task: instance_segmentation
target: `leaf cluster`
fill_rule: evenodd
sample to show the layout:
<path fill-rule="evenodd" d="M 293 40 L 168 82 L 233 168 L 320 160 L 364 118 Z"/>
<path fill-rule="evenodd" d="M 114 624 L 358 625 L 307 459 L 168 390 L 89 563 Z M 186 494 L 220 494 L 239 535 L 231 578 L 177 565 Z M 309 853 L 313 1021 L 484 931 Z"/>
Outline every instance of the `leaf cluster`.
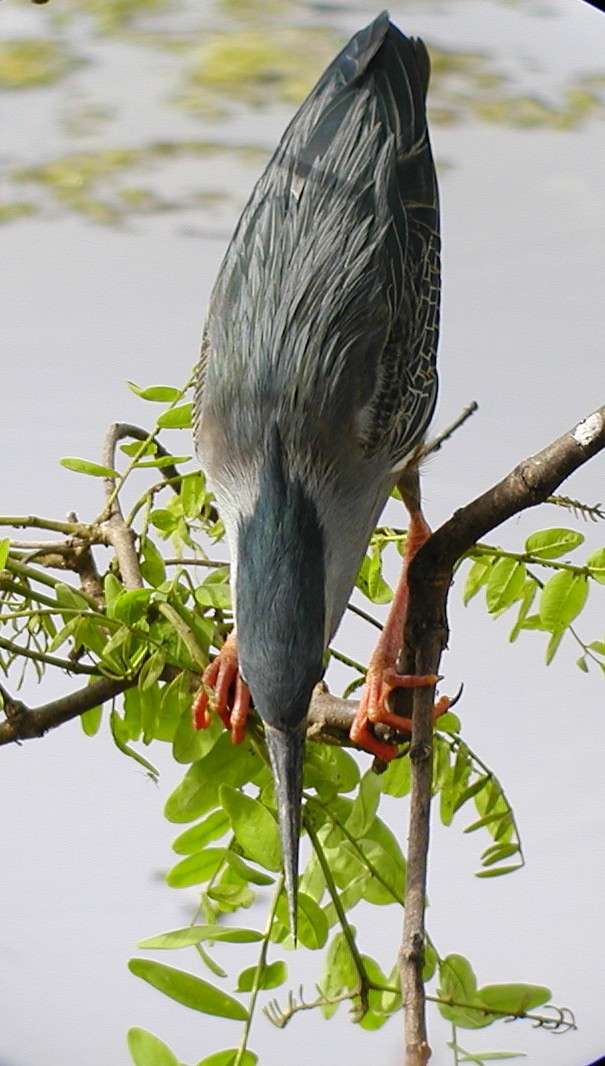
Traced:
<path fill-rule="evenodd" d="M 100 462 L 71 457 L 62 461 L 67 469 L 98 480 L 106 498 L 100 514 L 90 522 L 9 516 L 2 524 L 54 540 L 0 540 L 0 667 L 8 678 L 32 668 L 40 679 L 48 668 L 118 684 L 109 712 L 109 727 L 117 748 L 155 774 L 156 770 L 139 748 L 157 740 L 170 743 L 174 758 L 188 769 L 166 803 L 166 818 L 181 827 L 173 845 L 177 858 L 166 876 L 171 889 L 195 889 L 198 906 L 189 926 L 143 940 L 143 951 L 187 950 L 203 976 L 144 956 L 130 960 L 131 973 L 187 1008 L 232 1020 L 240 1026 L 239 1046 L 209 1055 L 197 1066 L 250 1066 L 258 1060 L 248 1041 L 261 998 L 270 1021 L 283 1026 L 297 1012 L 316 1008 L 329 1019 L 346 1000 L 358 1025 L 369 1030 L 381 1028 L 402 1006 L 397 958 L 384 963 L 363 950 L 351 917 L 358 904 L 404 907 L 406 859 L 388 823 L 391 805 L 405 803 L 411 784 L 410 760 L 405 751 L 382 773 L 361 773 L 357 762 L 343 747 L 308 743 L 303 802 L 304 843 L 299 896 L 298 949 L 320 953 L 314 998 L 288 996 L 284 1007 L 265 997 L 288 981 L 287 953 L 293 950 L 284 896 L 274 793 L 260 726 L 252 717 L 245 742 L 235 748 L 217 720 L 200 733 L 192 729 L 190 706 L 199 675 L 232 626 L 228 565 L 207 555 L 224 533 L 202 474 L 186 455 L 159 442 L 190 427 L 192 406 L 185 388 L 130 386 L 142 401 L 162 407 L 150 433 L 127 426 Z M 575 624 L 591 588 L 605 584 L 605 550 L 594 551 L 580 566 L 562 558 L 581 547 L 583 535 L 571 529 L 547 529 L 530 536 L 519 554 L 481 543 L 473 549 L 465 590 L 466 602 L 484 588 L 487 611 L 496 618 L 512 607 L 518 610 L 511 638 L 530 628 L 548 633 L 548 662 L 568 632 L 578 641 Z M 443 825 L 451 826 L 459 812 L 466 815 L 466 831 L 484 838 L 477 877 L 491 877 L 517 870 L 524 861 L 517 820 L 499 779 L 462 738 L 459 718 L 451 712 L 439 720 L 433 747 L 433 788 Z M 540 985 L 477 985 L 470 962 L 460 955 L 441 956 L 432 940 L 426 937 L 424 974 L 433 1000 L 454 1028 L 480 1028 L 506 1017 L 530 1017 L 545 1025 L 549 1016 L 535 1014 L 551 994 Z M 383 570 L 389 549 L 403 550 L 405 533 L 381 527 L 376 531 L 358 577 L 358 589 L 372 605 L 386 604 L 393 596 Z M 135 1066 L 173 1066 L 179 1059 L 158 1037 L 138 1028 L 129 1032 L 129 1047 Z M 80 716 L 86 734 L 93 736 L 101 727 L 102 707 L 94 703 Z M 239 917 L 256 903 L 266 906 L 268 920 L 261 931 Z M 603 668 L 605 646 L 593 641 L 583 652 Z M 104 573 L 99 572 L 98 547 L 113 549 Z M 356 672 L 351 689 L 363 681 L 364 666 L 343 657 Z M 15 713 L 16 701 L 1 689 L 7 717 Z M 380 626 L 372 615 L 357 609 L 369 624 Z M 133 560 L 136 581 L 124 578 Z"/>

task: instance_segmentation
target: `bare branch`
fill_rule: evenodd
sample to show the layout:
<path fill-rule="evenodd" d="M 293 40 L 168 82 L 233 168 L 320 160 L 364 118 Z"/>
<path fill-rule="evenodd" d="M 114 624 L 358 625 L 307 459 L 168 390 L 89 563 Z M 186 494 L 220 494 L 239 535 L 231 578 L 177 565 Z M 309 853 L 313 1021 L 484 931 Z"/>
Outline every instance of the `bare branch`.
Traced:
<path fill-rule="evenodd" d="M 10 549 L 21 550 L 37 554 L 39 551 L 48 552 L 67 553 L 72 550 L 74 546 L 83 546 L 86 542 L 80 539 L 70 540 L 48 541 L 25 541 L 10 539 Z"/>
<path fill-rule="evenodd" d="M 78 690 L 37 708 L 29 708 L 9 695 L 4 688 L 0 690 L 3 700 L 6 720 L 0 724 L 0 746 L 14 742 L 40 737 L 50 730 L 81 715 L 86 711 L 105 702 L 137 683 L 131 679 L 119 679 L 99 678 L 86 687 Z"/>
<path fill-rule="evenodd" d="M 108 542 L 115 550 L 123 584 L 128 589 L 142 588 L 143 584 L 138 558 L 134 546 L 135 533 L 125 522 L 113 478 L 104 478 L 104 484 L 108 503 L 107 518 L 102 524 Z M 149 435 L 138 427 L 122 423 L 114 423 L 109 428 L 105 438 L 102 462 L 104 466 L 115 469 L 115 454 L 118 441 L 126 437 L 141 439 L 140 433 L 144 434 L 143 439 L 147 439 Z"/>
<path fill-rule="evenodd" d="M 104 482 L 107 501 L 106 520 L 102 523 L 108 542 L 115 550 L 123 583 L 127 589 L 135 589 L 143 586 L 138 558 L 134 546 L 134 533 L 124 519 L 118 496 L 120 481 L 117 486 L 113 478 L 105 478 Z M 144 442 L 149 441 L 154 444 L 158 456 L 167 458 L 171 455 L 156 438 L 146 430 L 133 424 L 115 423 L 109 427 L 105 438 L 103 450 L 103 465 L 115 470 L 117 444 L 121 439 L 130 438 Z M 180 480 L 179 472 L 175 466 L 169 465 L 164 470 L 166 478 Z"/>
<path fill-rule="evenodd" d="M 448 637 L 446 604 L 455 564 L 480 538 L 516 513 L 545 501 L 567 477 L 605 447 L 605 410 L 603 406 L 536 455 L 522 462 L 499 483 L 455 514 L 428 539 L 410 565 L 409 576 L 410 598 L 400 668 L 420 674 L 438 673 L 441 654 Z M 412 769 L 405 918 L 400 960 L 406 1039 L 406 1066 L 426 1066 L 430 1053 L 426 1032 L 424 988 L 422 978 L 432 767 L 432 732 L 433 698 L 431 690 L 419 688 L 414 691 L 413 733 L 411 747 Z"/>
<path fill-rule="evenodd" d="M 474 414 L 480 409 L 477 401 L 473 401 L 466 406 L 458 417 L 444 431 L 431 441 L 428 441 L 422 451 L 422 458 L 425 458 L 441 449 L 442 445 Z"/>

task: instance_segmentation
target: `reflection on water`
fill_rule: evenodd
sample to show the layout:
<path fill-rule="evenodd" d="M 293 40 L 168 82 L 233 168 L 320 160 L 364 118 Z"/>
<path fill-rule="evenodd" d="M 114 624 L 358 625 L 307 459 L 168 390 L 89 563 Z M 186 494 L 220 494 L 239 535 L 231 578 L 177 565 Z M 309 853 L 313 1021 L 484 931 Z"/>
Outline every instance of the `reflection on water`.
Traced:
<path fill-rule="evenodd" d="M 217 0 L 203 4 L 180 0 L 56 0 L 46 7 L 1 8 L 0 83 L 8 129 L 0 190 L 0 222 L 26 215 L 71 211 L 98 223 L 115 223 L 143 214 L 191 209 L 228 228 L 248 187 L 292 108 L 303 98 L 333 53 L 371 13 L 364 8 L 353 14 L 350 4 L 298 2 L 294 0 Z M 451 0 L 441 6 L 421 1 L 393 10 L 393 19 L 413 32 L 419 20 L 432 52 L 431 124 L 457 124 L 473 119 L 514 126 L 566 130 L 605 115 L 605 76 L 602 69 L 570 69 L 545 55 L 544 31 L 562 19 L 561 3 L 528 2 L 515 15 L 518 39 L 503 45 L 500 35 L 486 34 L 479 49 L 457 44 L 461 26 L 480 26 L 480 16 L 498 9 L 497 0 L 477 6 Z M 216 154 L 236 145 L 238 162 L 244 161 L 246 145 L 251 172 L 225 178 L 235 162 L 232 148 L 218 167 Z M 510 2 L 500 4 L 503 30 L 511 8 Z M 200 165 L 200 157 L 213 156 L 212 165 Z"/>

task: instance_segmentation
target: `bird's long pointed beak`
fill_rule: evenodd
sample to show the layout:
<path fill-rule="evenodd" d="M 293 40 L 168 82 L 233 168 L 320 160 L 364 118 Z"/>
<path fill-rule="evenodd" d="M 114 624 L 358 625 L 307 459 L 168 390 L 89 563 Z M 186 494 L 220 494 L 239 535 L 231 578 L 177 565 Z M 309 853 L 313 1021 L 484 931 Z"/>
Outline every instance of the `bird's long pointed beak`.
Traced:
<path fill-rule="evenodd" d="M 304 720 L 289 732 L 265 724 L 265 735 L 274 781 L 287 898 L 291 932 L 295 942 L 297 937 L 297 901 L 299 840 L 301 820 L 301 802 L 306 722 Z"/>

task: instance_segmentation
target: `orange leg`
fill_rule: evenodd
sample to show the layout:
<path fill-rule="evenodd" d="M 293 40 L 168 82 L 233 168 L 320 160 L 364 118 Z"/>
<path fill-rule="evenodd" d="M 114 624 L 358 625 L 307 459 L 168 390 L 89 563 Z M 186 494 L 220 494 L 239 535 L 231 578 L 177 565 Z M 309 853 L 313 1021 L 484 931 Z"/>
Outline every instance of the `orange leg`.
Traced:
<path fill-rule="evenodd" d="M 233 743 L 238 744 L 243 741 L 250 700 L 249 689 L 239 676 L 236 635 L 232 632 L 215 658 L 206 669 L 202 677 L 201 686 L 194 700 L 192 708 L 194 728 L 199 729 L 207 728 L 211 721 L 209 704 L 222 720 L 225 726 L 231 733 Z"/>
<path fill-rule="evenodd" d="M 376 739 L 369 726 L 376 723 L 383 723 L 396 731 L 412 733 L 412 720 L 398 715 L 388 709 L 387 701 L 394 688 L 411 688 L 435 685 L 439 679 L 436 675 L 402 675 L 397 673 L 395 667 L 406 617 L 409 597 L 407 579 L 410 562 L 431 532 L 420 510 L 415 508 L 411 513 L 411 517 L 401 573 L 387 620 L 370 662 L 358 710 L 350 730 L 350 738 L 356 744 L 387 763 L 397 755 L 397 746 Z M 435 705 L 435 718 L 446 712 L 452 701 L 447 697 L 442 697 Z"/>

